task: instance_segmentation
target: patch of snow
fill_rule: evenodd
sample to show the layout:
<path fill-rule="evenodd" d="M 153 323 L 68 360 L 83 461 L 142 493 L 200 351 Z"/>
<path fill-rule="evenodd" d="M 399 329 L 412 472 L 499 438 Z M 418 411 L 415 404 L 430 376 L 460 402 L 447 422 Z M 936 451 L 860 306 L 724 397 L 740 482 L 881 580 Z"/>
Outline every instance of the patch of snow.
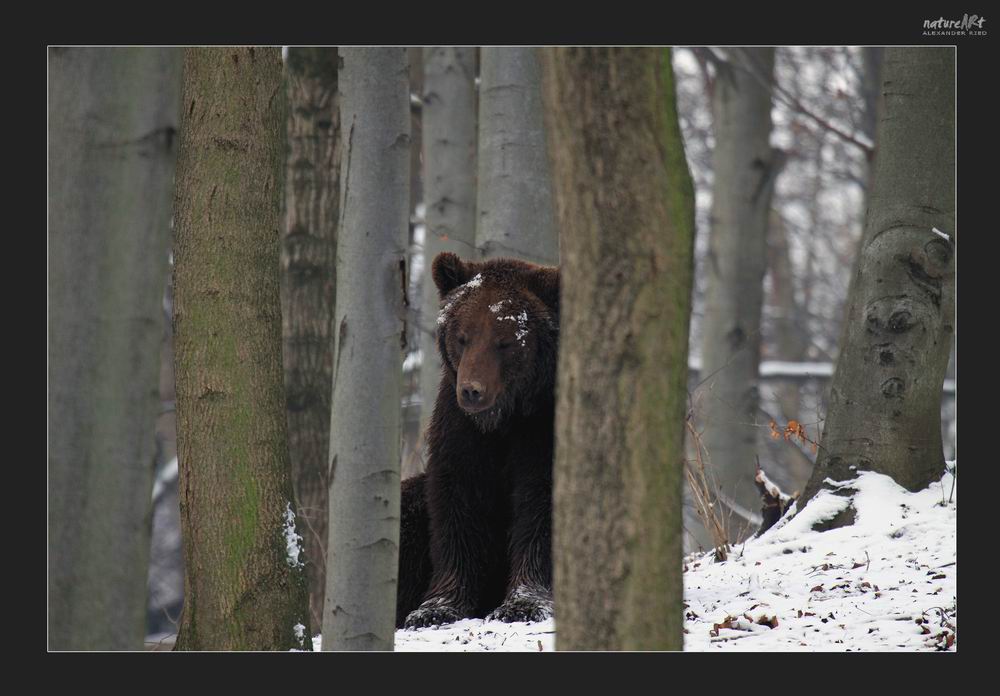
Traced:
<path fill-rule="evenodd" d="M 761 361 L 759 369 L 760 377 L 783 376 L 816 376 L 829 377 L 833 375 L 834 369 L 834 364 L 829 362 L 799 362 L 777 361 Z"/>
<path fill-rule="evenodd" d="M 758 468 L 755 477 L 760 482 L 771 497 L 777 499 L 783 504 L 788 502 L 791 498 L 788 494 L 784 493 L 777 485 L 773 483 L 762 468 Z"/>
<path fill-rule="evenodd" d="M 462 298 L 467 290 L 466 286 L 460 286 L 452 292 L 455 294 L 451 298 L 440 311 L 437 320 L 437 325 L 443 325 L 447 320 L 449 311 L 455 302 Z"/>
<path fill-rule="evenodd" d="M 932 231 L 941 237 L 950 242 L 951 241 L 951 237 L 947 234 L 939 230 L 935 227 L 934 228 L 933 226 Z"/>
<path fill-rule="evenodd" d="M 884 475 L 864 471 L 857 479 L 839 484 L 842 491 L 852 493 L 856 516 L 854 525 L 824 532 L 811 531 L 812 525 L 841 511 L 851 500 L 827 490 L 820 493 L 795 517 L 796 504 L 767 532 L 733 549 L 727 562 L 715 563 L 711 553 L 687 556 L 684 573 L 685 651 L 955 651 L 957 647 L 956 562 L 956 494 L 949 498 L 955 479 L 951 472 L 923 491 L 911 494 Z M 551 618 L 541 622 L 513 623 L 468 619 L 437 627 L 395 631 L 395 651 L 553 651 L 556 644 L 556 621 Z M 313 638 L 314 650 L 321 650 L 320 635 Z"/>
<path fill-rule="evenodd" d="M 294 633 L 297 640 L 303 641 L 305 636 L 305 626 L 301 623 L 297 623 L 293 628 Z"/>
<path fill-rule="evenodd" d="M 495 314 L 499 312 L 502 306 L 510 300 L 501 300 L 495 304 L 489 305 L 490 312 Z"/>
<path fill-rule="evenodd" d="M 538 622 L 522 622 L 508 623 L 478 619 L 466 619 L 450 624 L 411 630 L 400 629 L 395 632 L 394 649 L 398 652 L 550 652 L 555 650 L 555 626 L 553 618 Z M 321 651 L 321 635 L 313 637 L 314 651 Z"/>
<path fill-rule="evenodd" d="M 303 538 L 296 532 L 295 525 L 295 515 L 290 502 L 287 502 L 284 518 L 284 531 L 286 540 L 287 560 L 290 567 L 295 568 L 303 567 L 304 565 L 300 558 L 303 551 L 301 544 Z"/>
<path fill-rule="evenodd" d="M 524 310 L 518 315 L 498 316 L 496 321 L 503 321 L 508 320 L 517 322 L 518 328 L 515 333 L 515 339 L 519 341 L 520 344 L 523 348 L 526 344 L 524 338 L 529 332 L 527 328 L 528 316 L 526 311 Z"/>
<path fill-rule="evenodd" d="M 407 354 L 406 358 L 404 359 L 402 368 L 404 372 L 410 371 L 420 367 L 422 364 L 422 351 L 418 349 Z"/>
<path fill-rule="evenodd" d="M 851 503 L 851 498 L 822 490 L 797 517 L 787 513 L 772 529 L 734 549 L 727 561 L 715 564 L 710 553 L 689 558 L 685 568 L 685 650 L 788 651 L 879 651 L 956 649 L 956 497 L 947 502 L 954 478 L 950 473 L 920 493 L 910 493 L 884 475 L 863 471 L 857 479 L 839 484 L 840 491 L 852 493 L 856 516 L 854 525 L 823 532 L 812 531 L 813 524 L 828 519 Z"/>
<path fill-rule="evenodd" d="M 479 273 L 471 279 L 464 284 L 463 287 L 477 288 L 481 285 L 483 280 L 481 273 Z"/>
<path fill-rule="evenodd" d="M 156 476 L 152 492 L 152 500 L 156 501 L 159 497 L 166 489 L 178 476 L 178 459 L 174 456 L 161 470 Z"/>

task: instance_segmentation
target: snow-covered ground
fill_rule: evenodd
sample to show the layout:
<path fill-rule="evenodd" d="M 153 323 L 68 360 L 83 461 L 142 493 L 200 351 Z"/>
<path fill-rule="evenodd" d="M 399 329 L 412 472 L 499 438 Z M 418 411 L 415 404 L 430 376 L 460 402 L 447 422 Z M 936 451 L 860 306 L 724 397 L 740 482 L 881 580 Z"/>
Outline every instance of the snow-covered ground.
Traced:
<path fill-rule="evenodd" d="M 685 575 L 685 650 L 814 651 L 902 651 L 956 649 L 956 490 L 951 473 L 922 492 L 910 493 L 885 476 L 865 471 L 854 484 L 855 525 L 825 532 L 810 531 L 812 525 L 837 513 L 848 499 L 822 491 L 797 517 L 785 517 L 762 536 L 734 549 L 726 563 L 713 563 L 710 554 L 688 560 Z"/>
<path fill-rule="evenodd" d="M 685 565 L 685 651 L 956 651 L 956 520 L 957 488 L 951 473 L 922 492 L 910 494 L 884 475 L 865 472 L 854 483 L 855 525 L 825 532 L 811 532 L 812 524 L 835 514 L 847 503 L 847 498 L 822 491 L 797 518 L 785 517 L 763 535 L 733 549 L 727 562 L 715 563 L 710 554 L 689 557 Z M 556 643 L 554 621 L 509 624 L 471 619 L 449 625 L 396 633 L 396 651 L 553 651 Z M 314 640 L 315 650 L 320 648 L 319 635 Z"/>

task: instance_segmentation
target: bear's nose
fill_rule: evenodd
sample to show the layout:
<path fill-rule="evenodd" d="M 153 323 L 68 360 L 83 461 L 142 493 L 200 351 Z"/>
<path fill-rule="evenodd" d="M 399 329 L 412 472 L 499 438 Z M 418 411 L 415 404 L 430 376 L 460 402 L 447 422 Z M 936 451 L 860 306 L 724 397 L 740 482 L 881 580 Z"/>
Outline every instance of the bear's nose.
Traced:
<path fill-rule="evenodd" d="M 463 383 L 461 387 L 461 394 L 463 402 L 469 406 L 477 406 L 485 399 L 485 389 L 481 383 L 473 380 Z"/>

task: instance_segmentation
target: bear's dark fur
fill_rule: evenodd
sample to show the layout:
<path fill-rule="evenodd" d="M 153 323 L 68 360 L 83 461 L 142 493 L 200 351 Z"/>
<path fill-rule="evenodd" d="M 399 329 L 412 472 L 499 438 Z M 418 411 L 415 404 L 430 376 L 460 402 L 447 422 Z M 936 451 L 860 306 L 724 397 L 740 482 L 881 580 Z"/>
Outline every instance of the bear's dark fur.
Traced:
<path fill-rule="evenodd" d="M 507 621 L 540 620 L 552 613 L 551 512 L 555 382 L 559 327 L 559 269 L 508 259 L 465 263 L 452 253 L 442 253 L 435 259 L 432 272 L 441 300 L 437 342 L 443 365 L 438 395 L 427 436 L 429 454 L 426 474 L 403 482 L 397 624 L 411 628 L 451 622 L 468 617 L 485 617 Z"/>

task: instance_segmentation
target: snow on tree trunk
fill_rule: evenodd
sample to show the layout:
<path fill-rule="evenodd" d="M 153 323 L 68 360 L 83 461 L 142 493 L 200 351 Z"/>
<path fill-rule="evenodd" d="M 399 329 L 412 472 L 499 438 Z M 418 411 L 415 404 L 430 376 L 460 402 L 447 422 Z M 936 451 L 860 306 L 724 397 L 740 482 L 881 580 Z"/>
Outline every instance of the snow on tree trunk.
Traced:
<path fill-rule="evenodd" d="M 774 48 L 732 49 L 731 60 L 719 66 L 713 97 L 715 147 L 712 158 L 714 177 L 709 248 L 703 271 L 708 275 L 703 324 L 701 384 L 694 396 L 695 422 L 710 460 L 709 468 L 719 486 L 720 516 L 727 521 L 729 541 L 741 540 L 754 531 L 759 498 L 754 481 L 758 431 L 758 368 L 761 341 L 760 324 L 766 256 L 766 235 L 775 181 L 782 165 L 782 153 L 770 147 L 771 117 L 771 85 L 774 61 Z M 704 546 L 715 545 L 703 530 L 691 530 Z"/>
<path fill-rule="evenodd" d="M 292 48 L 288 50 L 287 69 L 288 112 L 287 117 L 288 150 L 285 177 L 285 220 L 281 258 L 283 349 L 290 461 L 307 557 L 306 571 L 309 587 L 311 625 L 318 629 L 322 623 L 327 537 L 327 473 L 332 379 L 336 241 L 340 199 L 340 154 L 339 101 L 337 93 L 337 54 L 335 48 Z"/>
<path fill-rule="evenodd" d="M 420 386 L 422 400 L 421 433 L 425 430 L 435 403 L 441 377 L 441 364 L 435 339 L 436 321 L 439 306 L 437 289 L 430 275 L 430 266 L 437 254 L 448 251 L 467 259 L 478 257 L 475 245 L 476 135 L 476 99 L 474 83 L 476 48 L 424 48 L 423 142 L 424 184 L 426 198 L 423 287 L 420 314 L 420 341 L 422 358 Z"/>
<path fill-rule="evenodd" d="M 559 260 L 559 241 L 555 226 L 551 179 L 547 157 L 537 49 L 528 47 L 490 47 L 481 49 L 477 210 L 476 244 L 484 258 L 512 257 L 554 266 Z"/>
<path fill-rule="evenodd" d="M 554 484 L 554 575 L 558 649 L 682 649 L 681 502 L 689 320 L 693 269 L 694 195 L 680 134 L 669 49 L 620 49 L 544 49 L 545 97 L 563 256 L 561 334 L 567 338 L 560 343 Z"/>
<path fill-rule="evenodd" d="M 409 199 L 409 133 L 410 119 L 407 52 L 400 48 L 343 48 L 340 78 L 343 135 L 341 221 L 338 242 L 336 333 L 331 421 L 328 568 L 323 629 L 323 650 L 393 650 L 395 623 L 400 501 L 400 413 L 402 352 L 406 344 L 405 266 Z"/>
<path fill-rule="evenodd" d="M 194 48 L 185 50 L 183 96 L 176 187 L 176 227 L 174 289 L 175 368 L 180 501 L 185 563 L 184 608 L 175 650 L 268 650 L 309 649 L 308 593 L 292 499 L 283 372 L 279 267 L 282 185 L 286 130 L 282 62 L 279 48 Z"/>
<path fill-rule="evenodd" d="M 155 462 L 154 428 L 158 407 L 159 344 L 164 331 L 161 304 L 167 270 L 176 130 L 179 116 L 181 53 L 173 49 L 50 48 L 48 56 L 49 171 L 48 342 L 49 426 L 49 577 L 48 618 L 50 650 L 141 650 L 144 633 L 152 479 Z"/>
<path fill-rule="evenodd" d="M 846 481 L 867 470 L 886 474 L 911 491 L 921 490 L 944 472 L 940 417 L 942 388 L 954 332 L 955 176 L 955 48 L 886 48 L 882 88 L 884 100 L 860 261 L 848 303 L 845 337 L 831 387 L 830 403 L 815 470 L 800 500 L 799 508 L 821 489 L 834 487 L 826 481 Z M 849 506 L 826 526 L 850 524 L 854 509 Z"/>

